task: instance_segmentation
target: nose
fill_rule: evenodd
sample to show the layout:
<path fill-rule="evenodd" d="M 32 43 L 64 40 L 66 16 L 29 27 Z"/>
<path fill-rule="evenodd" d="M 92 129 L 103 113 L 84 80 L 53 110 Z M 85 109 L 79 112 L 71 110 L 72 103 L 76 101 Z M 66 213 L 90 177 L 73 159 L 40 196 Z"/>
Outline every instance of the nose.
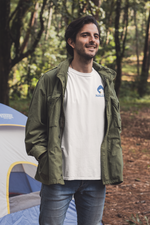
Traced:
<path fill-rule="evenodd" d="M 94 42 L 95 40 L 95 39 L 94 35 L 91 35 L 90 38 L 90 42 Z"/>

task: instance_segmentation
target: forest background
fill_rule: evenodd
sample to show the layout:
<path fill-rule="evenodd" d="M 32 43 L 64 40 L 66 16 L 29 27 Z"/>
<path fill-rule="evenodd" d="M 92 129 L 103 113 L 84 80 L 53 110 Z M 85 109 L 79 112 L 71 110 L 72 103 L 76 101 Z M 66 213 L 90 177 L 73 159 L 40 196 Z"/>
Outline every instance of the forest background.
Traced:
<path fill-rule="evenodd" d="M 67 58 L 66 44 L 64 38 L 65 30 L 69 23 L 75 19 L 85 15 L 91 15 L 95 17 L 98 22 L 100 29 L 100 47 L 94 61 L 104 66 L 114 69 L 118 73 L 114 82 L 116 93 L 119 98 L 121 106 L 122 130 L 122 144 L 124 160 L 124 181 L 121 185 L 107 187 L 105 208 L 104 209 L 103 224 L 107 225 L 139 224 L 149 224 L 148 219 L 150 219 L 150 178 L 149 174 L 150 170 L 150 1 L 144 0 L 72 0 L 0 0 L 0 103 L 6 104 L 27 115 L 32 95 L 35 87 L 40 77 L 47 71 L 57 66 L 63 60 Z"/>
<path fill-rule="evenodd" d="M 65 0 L 61 1 L 47 0 L 1 0 L 0 3 L 0 103 L 9 104 L 9 100 L 24 99 L 31 98 L 35 86 L 41 75 L 48 70 L 56 66 L 67 57 L 67 54 L 64 37 L 65 29 L 72 20 L 85 15 L 93 15 L 99 23 L 100 29 L 100 47 L 95 60 L 102 65 L 112 68 L 118 73 L 115 82 L 115 87 L 116 93 L 120 98 L 125 97 L 129 98 L 131 94 L 138 99 L 150 94 L 150 89 L 148 84 L 149 78 L 150 52 L 150 1 L 142 0 L 91 0 L 87 1 L 81 0 Z M 132 94 L 128 92 L 132 89 Z"/>

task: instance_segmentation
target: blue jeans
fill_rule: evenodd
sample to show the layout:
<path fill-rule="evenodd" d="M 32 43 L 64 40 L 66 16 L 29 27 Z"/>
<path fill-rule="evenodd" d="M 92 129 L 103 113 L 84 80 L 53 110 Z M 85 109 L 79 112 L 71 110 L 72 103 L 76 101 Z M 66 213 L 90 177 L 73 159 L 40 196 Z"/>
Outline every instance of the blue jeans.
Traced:
<path fill-rule="evenodd" d="M 100 225 L 100 221 L 102 220 L 103 211 L 105 199 L 105 186 L 103 185 L 101 180 L 87 180 L 83 181 L 79 180 L 73 180 L 71 181 L 65 181 L 65 185 L 56 184 L 50 185 L 42 185 L 41 192 L 41 200 L 40 211 L 39 224 L 42 225 L 63 225 L 63 224 L 68 207 L 73 195 L 74 195 L 75 202 L 76 206 L 77 216 L 78 225 Z"/>

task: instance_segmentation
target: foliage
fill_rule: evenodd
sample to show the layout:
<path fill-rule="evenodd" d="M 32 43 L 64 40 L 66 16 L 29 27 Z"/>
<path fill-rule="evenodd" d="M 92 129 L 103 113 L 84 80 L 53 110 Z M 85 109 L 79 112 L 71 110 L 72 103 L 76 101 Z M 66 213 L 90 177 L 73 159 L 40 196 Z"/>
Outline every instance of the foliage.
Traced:
<path fill-rule="evenodd" d="M 44 9 L 46 6 L 47 0 L 31 0 L 33 1 L 25 0 L 21 0 L 15 1 L 5 0 L 7 1 L 2 0 L 0 3 L 0 34 L 1 32 L 0 39 L 0 76 L 0 102 L 7 104 L 9 103 L 9 75 L 12 68 L 21 61 L 25 58 L 31 55 L 35 50 L 43 32 L 44 28 L 44 19 L 43 17 Z"/>
<path fill-rule="evenodd" d="M 101 8 L 96 6 L 92 1 L 83 1 L 51 1 L 51 3 L 46 9 L 44 15 L 45 19 L 44 24 L 45 29 L 41 39 L 37 46 L 36 50 L 30 55 L 25 59 L 18 63 L 12 70 L 10 74 L 10 82 L 9 80 L 10 88 L 10 98 L 15 99 L 21 97 L 25 98 L 26 96 L 30 97 L 37 82 L 41 75 L 46 71 L 58 65 L 60 61 L 61 61 L 67 57 L 67 53 L 66 51 L 64 37 L 65 29 L 72 20 L 80 16 L 88 14 L 92 15 L 96 14 L 102 16 L 103 12 Z M 48 22 L 51 18 L 51 24 L 48 31 Z M 28 27 L 26 20 L 24 20 L 24 27 Z M 53 12 L 50 19 L 50 12 L 51 8 Z M 12 55 L 14 51 L 12 47 Z"/>
<path fill-rule="evenodd" d="M 41 75 L 46 71 L 58 65 L 61 61 L 67 57 L 67 53 L 66 51 L 64 37 L 65 30 L 69 23 L 73 20 L 84 15 L 93 15 L 97 20 L 99 24 L 101 33 L 100 34 L 100 47 L 98 53 L 95 58 L 97 62 L 112 69 L 117 70 L 116 63 L 115 36 L 115 31 L 116 1 L 112 0 L 104 0 L 100 1 L 96 0 L 90 0 L 86 1 L 82 0 L 74 0 L 53 1 L 55 0 L 47 1 L 45 0 L 46 4 L 43 13 L 43 32 L 33 52 L 16 64 L 11 70 L 9 74 L 9 97 L 12 99 L 31 97 L 35 86 Z M 137 20 L 137 24 L 139 35 L 138 39 L 139 49 L 139 54 L 142 55 L 144 44 L 146 25 L 148 14 L 149 1 L 129 0 L 128 21 L 128 31 L 124 53 L 124 58 L 126 58 L 136 54 L 136 48 L 134 22 L 134 12 L 136 9 Z M 19 36 L 19 47 L 24 46 L 22 52 L 23 54 L 28 51 L 36 39 L 40 26 L 40 19 L 39 15 L 42 9 L 42 0 L 33 0 L 28 2 L 27 9 L 21 21 Z M 124 19 L 124 12 L 126 0 L 123 0 L 121 6 L 119 31 L 120 45 L 121 49 L 123 46 L 123 39 L 125 34 Z M 10 9 L 10 26 L 13 37 L 16 33 L 13 30 L 17 13 L 16 8 L 20 0 L 11 0 Z M 122 63 L 123 69 L 122 71 L 128 73 L 129 71 L 136 75 L 136 62 L 129 67 L 129 63 Z M 11 59 L 15 60 L 17 51 L 20 51 L 16 41 L 11 45 Z M 129 96 L 128 88 L 124 90 L 123 96 Z M 33 25 L 31 26 L 30 21 L 33 14 L 35 16 Z M 122 99 L 122 91 L 124 87 L 124 82 L 122 82 L 120 96 Z M 131 94 L 139 97 L 136 90 Z M 29 33 L 29 35 L 26 40 L 27 33 Z M 138 81 L 136 80 L 136 86 Z M 38 4 L 36 9 L 36 4 Z"/>
<path fill-rule="evenodd" d="M 35 52 L 30 56 L 24 60 L 17 64 L 18 65 L 14 68 L 13 75 L 16 79 L 14 80 L 16 80 L 15 84 L 12 82 L 10 82 L 11 86 L 10 87 L 10 97 L 14 99 L 18 98 L 20 95 L 25 98 L 26 96 L 30 97 L 37 82 L 42 74 L 47 71 L 51 69 L 57 65 L 64 59 L 66 58 L 66 55 L 65 42 L 60 40 L 57 38 L 57 34 L 53 26 L 51 28 L 50 38 L 49 36 L 49 41 L 45 40 L 44 35 L 42 38 Z M 18 88 L 17 91 L 18 95 L 14 95 L 14 87 Z M 20 88 L 21 87 L 23 91 L 23 93 L 21 93 Z M 59 33 L 61 34 L 59 35 L 65 35 L 63 34 Z"/>
<path fill-rule="evenodd" d="M 13 100 L 11 98 L 9 103 L 10 107 L 11 107 L 22 113 L 27 116 L 28 116 L 28 112 L 31 99 L 19 99 Z"/>
<path fill-rule="evenodd" d="M 149 99 L 150 91 L 150 83 L 149 86 L 149 92 L 147 92 L 147 95 L 146 95 L 141 98 L 140 98 L 138 93 L 137 90 L 137 86 L 136 82 L 130 81 L 123 81 L 121 86 L 119 98 L 121 109 L 122 110 L 127 111 L 131 109 L 134 111 L 136 111 L 142 108 L 149 108 L 150 106 L 150 97 Z"/>
<path fill-rule="evenodd" d="M 142 225 L 143 224 L 149 225 L 149 219 L 146 216 L 144 216 L 144 220 L 146 221 L 144 223 L 140 219 L 138 215 L 136 215 L 136 217 L 134 217 L 132 214 L 131 219 L 126 221 L 127 221 L 130 225 L 140 225 L 141 224 Z M 146 223 L 145 223 L 146 222 Z"/>

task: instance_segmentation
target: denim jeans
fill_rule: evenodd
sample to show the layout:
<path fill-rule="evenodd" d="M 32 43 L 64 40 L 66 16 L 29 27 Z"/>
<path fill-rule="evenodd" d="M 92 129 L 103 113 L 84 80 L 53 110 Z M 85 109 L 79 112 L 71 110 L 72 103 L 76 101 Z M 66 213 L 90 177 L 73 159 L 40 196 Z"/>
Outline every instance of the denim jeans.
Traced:
<path fill-rule="evenodd" d="M 105 199 L 105 186 L 103 185 L 101 180 L 87 180 L 83 181 L 79 180 L 74 180 L 70 181 L 65 181 L 65 185 L 56 184 L 50 185 L 42 185 L 41 192 L 41 201 L 40 210 L 39 225 L 63 225 L 65 217 L 69 204 L 72 199 L 72 196 L 74 196 L 76 206 L 77 216 L 78 225 L 100 225 L 102 218 Z"/>

